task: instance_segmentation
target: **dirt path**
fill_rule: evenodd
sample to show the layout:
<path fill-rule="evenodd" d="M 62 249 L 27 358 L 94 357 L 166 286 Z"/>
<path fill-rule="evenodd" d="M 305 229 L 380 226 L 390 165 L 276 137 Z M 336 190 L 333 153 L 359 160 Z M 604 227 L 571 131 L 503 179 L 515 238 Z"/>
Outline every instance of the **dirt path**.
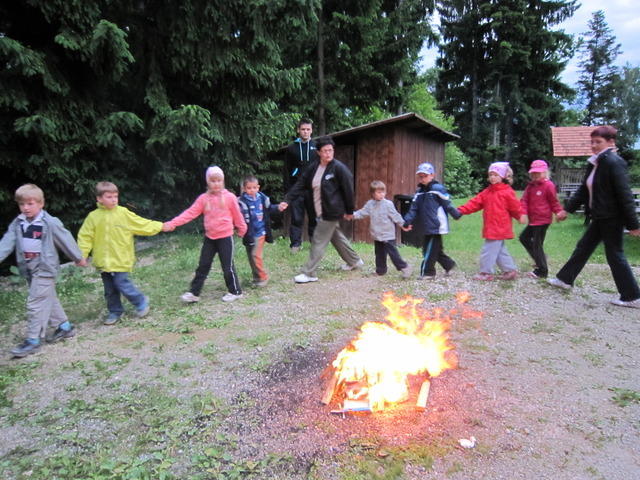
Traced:
<path fill-rule="evenodd" d="M 19 457 L 50 455 L 59 449 L 91 450 L 90 443 L 114 441 L 133 449 L 139 440 L 137 432 L 121 433 L 131 419 L 117 416 L 115 408 L 107 415 L 96 409 L 110 397 L 129 398 L 142 389 L 160 388 L 179 403 L 165 421 L 177 428 L 197 430 L 169 450 L 175 457 L 174 474 L 191 470 L 188 459 L 200 448 L 204 428 L 236 440 L 228 450 L 237 458 L 287 457 L 285 464 L 264 465 L 265 478 L 317 479 L 376 478 L 353 470 L 353 465 L 369 462 L 383 470 L 393 458 L 402 460 L 405 475 L 378 478 L 525 479 L 640 479 L 640 406 L 637 401 L 624 406 L 612 401 L 623 391 L 640 393 L 640 313 L 609 305 L 614 287 L 606 267 L 589 266 L 583 276 L 586 283 L 567 293 L 526 278 L 510 283 L 473 283 L 468 273 L 457 271 L 452 277 L 431 282 L 378 277 L 354 272 L 327 274 L 316 285 L 275 284 L 230 306 L 210 301 L 187 308 L 167 298 L 163 316 L 153 313 L 143 328 L 131 320 L 111 330 L 96 324 L 84 324 L 81 336 L 27 359 L 41 364 L 30 381 L 12 389 L 13 408 L 4 408 L 0 433 L 0 470 L 12 478 L 24 478 L 5 465 Z M 460 366 L 433 380 L 427 411 L 420 413 L 405 405 L 378 415 L 340 417 L 319 403 L 323 388 L 320 373 L 364 321 L 382 319 L 381 293 L 389 288 L 425 298 L 426 305 L 453 308 L 455 291 L 471 290 L 471 308 L 484 312 L 483 319 L 458 321 L 452 329 Z M 210 394 L 226 407 L 189 417 L 186 404 Z M 78 420 L 43 417 L 46 411 L 77 415 Z M 458 439 L 476 437 L 475 449 L 461 449 Z M 5 369 L 15 364 L 3 358 L 0 364 Z M 159 409 L 150 418 L 165 418 Z M 76 445 L 68 443 L 73 428 Z M 181 327 L 190 318 L 192 328 Z M 166 446 L 170 439 L 155 442 Z M 141 425 L 153 424 L 148 417 Z M 4 338 L 1 348 L 10 346 Z"/>

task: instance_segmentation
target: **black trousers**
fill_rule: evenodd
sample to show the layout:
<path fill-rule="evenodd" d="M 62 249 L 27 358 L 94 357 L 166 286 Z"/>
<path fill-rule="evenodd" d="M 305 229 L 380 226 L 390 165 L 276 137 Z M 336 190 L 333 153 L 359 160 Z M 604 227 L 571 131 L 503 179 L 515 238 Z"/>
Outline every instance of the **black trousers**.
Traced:
<path fill-rule="evenodd" d="M 288 209 L 290 212 L 290 227 L 289 231 L 290 237 L 290 246 L 294 247 L 302 245 L 302 232 L 306 212 L 308 220 L 308 231 L 309 239 L 312 238 L 317 223 L 314 211 L 309 199 L 305 198 L 298 198 L 290 204 Z"/>
<path fill-rule="evenodd" d="M 623 225 L 618 219 L 605 219 L 603 220 L 592 220 L 582 237 L 578 242 L 570 258 L 557 274 L 556 277 L 566 283 L 572 285 L 599 243 L 603 241 L 607 261 L 622 301 L 632 301 L 640 298 L 640 289 L 623 251 Z"/>
<path fill-rule="evenodd" d="M 520 241 L 534 261 L 536 265 L 535 269 L 532 271 L 539 277 L 546 278 L 548 274 L 548 266 L 543 246 L 549 224 L 543 225 L 528 225 L 522 232 L 519 238 Z"/>
<path fill-rule="evenodd" d="M 420 276 L 436 276 L 435 264 L 438 263 L 447 271 L 451 270 L 456 265 L 455 261 L 445 254 L 443 249 L 442 234 L 434 234 L 432 235 L 425 235 L 422 252 L 423 254 L 423 259 L 421 265 Z"/>
<path fill-rule="evenodd" d="M 221 238 L 213 240 L 205 237 L 200 256 L 199 263 L 190 287 L 190 292 L 197 296 L 201 293 L 203 286 L 211 268 L 214 257 L 218 253 L 224 277 L 227 288 L 230 293 L 238 295 L 242 292 L 240 284 L 233 262 L 234 247 L 233 236 Z"/>
<path fill-rule="evenodd" d="M 387 273 L 387 255 L 391 260 L 391 261 L 398 271 L 407 267 L 407 263 L 401 258 L 396 246 L 395 241 L 391 240 L 389 241 L 374 241 L 376 272 L 379 275 L 383 275 Z"/>

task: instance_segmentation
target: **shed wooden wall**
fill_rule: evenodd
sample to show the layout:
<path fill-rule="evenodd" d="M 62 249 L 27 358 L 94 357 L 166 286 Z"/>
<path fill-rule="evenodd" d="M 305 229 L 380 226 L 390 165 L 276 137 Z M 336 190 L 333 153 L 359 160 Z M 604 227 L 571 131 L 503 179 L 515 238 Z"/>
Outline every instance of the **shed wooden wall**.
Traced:
<path fill-rule="evenodd" d="M 370 198 L 369 186 L 372 180 L 381 180 L 387 185 L 387 198 L 392 201 L 396 194 L 411 195 L 415 192 L 417 182 L 415 174 L 416 168 L 420 163 L 427 161 L 433 164 L 436 170 L 436 179 L 442 182 L 444 158 L 444 143 L 431 139 L 419 131 L 400 126 L 385 126 L 360 133 L 355 140 L 355 156 L 354 169 L 356 208 L 361 208 Z M 358 241 L 372 242 L 373 238 L 369 235 L 369 220 L 361 220 L 354 223 L 353 240 Z M 401 237 L 398 232 L 398 242 Z"/>

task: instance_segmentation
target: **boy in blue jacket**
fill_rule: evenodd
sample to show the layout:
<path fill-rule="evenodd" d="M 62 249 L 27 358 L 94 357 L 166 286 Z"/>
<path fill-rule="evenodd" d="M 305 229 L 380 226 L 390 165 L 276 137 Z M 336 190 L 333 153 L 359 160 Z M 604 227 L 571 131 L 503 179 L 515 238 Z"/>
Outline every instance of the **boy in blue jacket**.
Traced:
<path fill-rule="evenodd" d="M 442 235 L 449 232 L 447 212 L 457 220 L 461 215 L 451 203 L 449 194 L 444 186 L 435 180 L 435 170 L 432 164 L 426 162 L 419 165 L 416 173 L 419 185 L 411 204 L 410 209 L 404 219 L 404 228 L 413 229 L 413 224 L 417 223 L 422 227 L 424 238 L 422 251 L 423 257 L 420 270 L 420 279 L 434 279 L 436 275 L 435 265 L 437 261 L 444 268 L 446 276 L 456 266 L 456 262 L 444 253 Z"/>
<path fill-rule="evenodd" d="M 260 187 L 258 180 L 255 176 L 249 175 L 243 181 L 243 192 L 238 199 L 240 208 L 247 226 L 247 231 L 243 238 L 243 243 L 246 249 L 248 258 L 252 271 L 254 286 L 263 287 L 268 284 L 268 274 L 264 268 L 263 253 L 265 242 L 274 243 L 271 229 L 270 214 L 278 211 L 278 205 L 271 205 L 269 197 L 259 191 Z"/>

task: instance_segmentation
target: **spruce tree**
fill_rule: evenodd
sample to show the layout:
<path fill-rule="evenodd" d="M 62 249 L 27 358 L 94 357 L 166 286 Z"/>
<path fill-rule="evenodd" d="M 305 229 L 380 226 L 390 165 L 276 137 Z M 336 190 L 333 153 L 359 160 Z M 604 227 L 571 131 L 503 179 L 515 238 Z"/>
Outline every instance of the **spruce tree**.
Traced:
<path fill-rule="evenodd" d="M 583 120 L 584 125 L 607 124 L 614 122 L 614 102 L 615 86 L 619 79 L 618 68 L 614 65 L 614 61 L 621 52 L 621 45 L 617 43 L 611 29 L 606 22 L 604 12 L 600 10 L 592 13 L 592 17 L 588 23 L 589 29 L 581 40 L 579 51 L 581 72 L 578 82 L 578 88 L 584 105 L 585 113 Z"/>

